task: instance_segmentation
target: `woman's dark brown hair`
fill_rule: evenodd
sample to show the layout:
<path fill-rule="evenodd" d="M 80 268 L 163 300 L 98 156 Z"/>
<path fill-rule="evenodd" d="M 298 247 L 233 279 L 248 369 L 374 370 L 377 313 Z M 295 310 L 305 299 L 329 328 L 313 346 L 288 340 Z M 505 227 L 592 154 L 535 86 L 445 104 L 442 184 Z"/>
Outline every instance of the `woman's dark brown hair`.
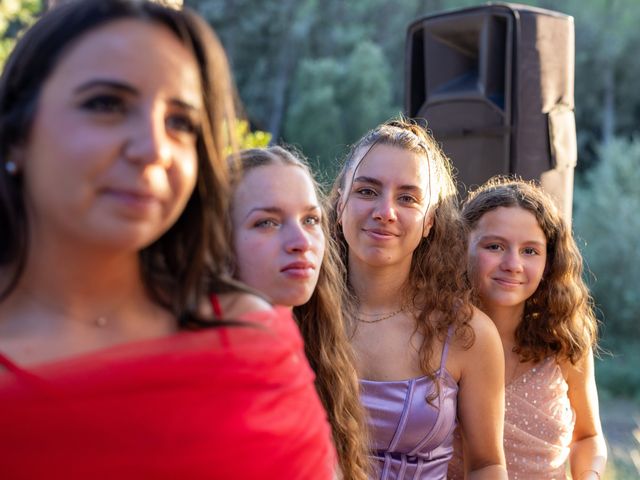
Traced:
<path fill-rule="evenodd" d="M 8 168 L 14 151 L 28 142 L 31 127 L 38 111 L 40 94 L 43 86 L 67 50 L 84 35 L 109 22 L 124 19 L 132 19 L 159 24 L 168 28 L 194 56 L 199 68 L 204 109 L 203 122 L 197 138 L 198 173 L 197 184 L 180 218 L 162 237 L 140 252 L 144 282 L 156 300 L 174 313 L 184 326 L 197 321 L 198 299 L 211 291 L 230 288 L 224 278 L 225 257 L 229 249 L 223 218 L 227 211 L 228 187 L 226 152 L 235 122 L 235 94 L 225 53 L 214 33 L 202 19 L 188 9 L 179 10 L 148 1 L 122 0 L 82 0 L 64 3 L 48 12 L 28 30 L 18 42 L 5 65 L 0 82 L 0 269 L 6 272 L 5 281 L 0 287 L 0 301 L 10 294 L 19 280 L 25 265 L 30 239 L 23 195 L 21 173 Z"/>

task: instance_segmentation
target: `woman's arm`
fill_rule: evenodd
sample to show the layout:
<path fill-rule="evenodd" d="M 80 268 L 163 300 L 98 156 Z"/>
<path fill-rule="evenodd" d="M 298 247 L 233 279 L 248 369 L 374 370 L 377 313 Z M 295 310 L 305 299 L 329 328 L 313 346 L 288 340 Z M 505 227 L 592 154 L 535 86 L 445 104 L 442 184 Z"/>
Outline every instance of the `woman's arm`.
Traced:
<path fill-rule="evenodd" d="M 501 341 L 493 322 L 484 314 L 476 310 L 471 321 L 475 336 L 474 344 L 468 349 L 458 351 L 462 358 L 458 398 L 458 411 L 464 448 L 466 479 L 507 479 L 506 465 L 503 446 L 504 410 L 504 357 Z"/>
<path fill-rule="evenodd" d="M 573 433 L 573 441 L 571 446 L 570 463 L 572 477 L 576 480 L 598 480 L 603 476 L 607 458 L 607 451 L 600 420 L 599 413 L 597 389 L 595 380 L 593 355 L 591 351 L 583 359 L 574 366 L 567 361 L 565 368 L 567 372 L 568 396 L 572 407 L 576 415 L 576 421 Z"/>

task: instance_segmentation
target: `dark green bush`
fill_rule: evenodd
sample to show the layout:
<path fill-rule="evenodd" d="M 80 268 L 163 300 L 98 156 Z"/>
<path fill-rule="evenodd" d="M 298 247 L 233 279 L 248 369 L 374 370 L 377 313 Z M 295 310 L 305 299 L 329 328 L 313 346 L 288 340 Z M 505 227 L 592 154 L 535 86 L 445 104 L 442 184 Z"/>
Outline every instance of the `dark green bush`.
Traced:
<path fill-rule="evenodd" d="M 640 141 L 617 139 L 599 149 L 599 164 L 587 172 L 582 182 L 577 183 L 574 198 L 574 230 L 586 262 L 587 278 L 599 309 L 605 338 L 620 339 L 640 339 Z"/>

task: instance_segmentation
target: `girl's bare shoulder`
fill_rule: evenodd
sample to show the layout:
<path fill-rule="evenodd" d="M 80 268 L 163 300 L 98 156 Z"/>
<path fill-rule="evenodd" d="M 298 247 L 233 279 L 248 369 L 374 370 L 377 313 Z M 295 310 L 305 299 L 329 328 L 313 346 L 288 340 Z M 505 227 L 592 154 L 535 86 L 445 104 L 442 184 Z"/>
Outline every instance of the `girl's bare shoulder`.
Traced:
<path fill-rule="evenodd" d="M 501 343 L 499 335 L 495 325 L 491 319 L 484 313 L 476 307 L 472 307 L 472 314 L 467 324 L 467 328 L 459 329 L 453 343 L 458 347 L 464 350 L 470 350 L 474 351 L 480 349 L 488 347 L 492 347 L 497 343 Z"/>
<path fill-rule="evenodd" d="M 269 302 L 262 298 L 251 293 L 238 291 L 240 292 L 234 292 L 222 293 L 217 295 L 217 300 L 224 317 L 233 318 L 240 317 L 248 313 L 255 312 L 269 311 L 273 310 L 273 306 Z"/>

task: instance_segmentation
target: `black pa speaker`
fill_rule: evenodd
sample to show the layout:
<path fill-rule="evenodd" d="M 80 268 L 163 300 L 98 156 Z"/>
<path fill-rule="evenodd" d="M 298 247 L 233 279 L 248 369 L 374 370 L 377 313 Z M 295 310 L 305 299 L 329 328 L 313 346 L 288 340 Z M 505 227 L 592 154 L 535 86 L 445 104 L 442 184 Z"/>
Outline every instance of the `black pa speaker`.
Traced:
<path fill-rule="evenodd" d="M 572 17 L 552 11 L 521 5 L 501 3 L 490 3 L 483 6 L 450 11 L 421 18 L 408 27 L 406 46 L 405 109 L 408 116 L 424 120 L 456 168 L 463 196 L 467 188 L 480 184 L 495 174 L 516 174 L 526 179 L 538 179 L 557 202 L 566 219 L 570 221 L 573 189 L 573 173 L 577 158 L 574 106 L 574 26 Z"/>

